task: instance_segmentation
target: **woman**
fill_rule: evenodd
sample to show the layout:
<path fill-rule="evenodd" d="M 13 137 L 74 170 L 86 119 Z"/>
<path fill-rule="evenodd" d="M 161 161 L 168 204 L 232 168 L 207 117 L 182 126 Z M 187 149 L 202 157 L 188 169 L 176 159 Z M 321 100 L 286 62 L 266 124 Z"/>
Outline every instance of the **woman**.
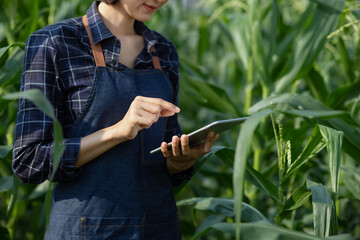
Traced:
<path fill-rule="evenodd" d="M 66 20 L 40 30 L 32 34 L 27 41 L 21 90 L 36 88 L 40 89 L 54 106 L 57 117 L 62 124 L 65 138 L 65 151 L 55 175 L 55 179 L 58 183 L 54 192 L 50 220 L 50 226 L 44 238 L 49 239 L 181 239 L 176 206 L 171 186 L 191 177 L 193 163 L 201 156 L 210 151 L 212 145 L 219 136 L 210 133 L 203 144 L 190 148 L 187 135 L 182 135 L 180 139 L 181 130 L 177 121 L 177 113 L 181 110 L 177 107 L 178 77 L 178 60 L 175 48 L 172 43 L 158 33 L 147 28 L 144 23 L 159 9 L 165 4 L 167 0 L 106 0 L 92 3 L 85 16 Z M 22 182 L 41 183 L 52 175 L 52 121 L 28 101 L 20 100 L 15 135 L 13 157 L 13 170 Z M 161 145 L 162 153 L 150 155 L 149 151 Z M 168 150 L 166 142 L 172 141 L 172 148 Z"/>

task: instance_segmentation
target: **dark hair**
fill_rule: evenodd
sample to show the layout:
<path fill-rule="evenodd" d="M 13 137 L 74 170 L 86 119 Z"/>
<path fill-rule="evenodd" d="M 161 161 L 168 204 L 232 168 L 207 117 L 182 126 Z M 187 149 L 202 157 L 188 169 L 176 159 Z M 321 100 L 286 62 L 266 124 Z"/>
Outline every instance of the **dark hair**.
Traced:
<path fill-rule="evenodd" d="M 111 4 L 115 4 L 119 1 L 117 0 L 100 0 L 103 2 L 110 5 Z"/>

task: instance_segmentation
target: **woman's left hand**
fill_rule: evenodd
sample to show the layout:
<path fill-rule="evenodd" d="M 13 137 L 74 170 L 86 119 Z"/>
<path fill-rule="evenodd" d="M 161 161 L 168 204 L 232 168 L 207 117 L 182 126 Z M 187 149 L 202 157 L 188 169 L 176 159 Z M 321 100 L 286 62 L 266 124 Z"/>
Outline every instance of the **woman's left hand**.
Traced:
<path fill-rule="evenodd" d="M 166 165 L 168 173 L 172 175 L 173 174 L 181 172 L 191 167 L 195 162 L 199 158 L 205 154 L 210 152 L 212 145 L 215 143 L 219 136 L 219 134 L 215 135 L 214 136 L 214 132 L 209 132 L 204 143 L 195 146 L 190 148 L 189 143 L 189 139 L 187 135 L 183 134 L 179 140 L 179 136 L 173 136 L 172 141 L 172 148 L 168 150 L 167 147 L 167 143 L 163 142 L 161 145 L 161 150 L 165 158 L 167 158 Z"/>

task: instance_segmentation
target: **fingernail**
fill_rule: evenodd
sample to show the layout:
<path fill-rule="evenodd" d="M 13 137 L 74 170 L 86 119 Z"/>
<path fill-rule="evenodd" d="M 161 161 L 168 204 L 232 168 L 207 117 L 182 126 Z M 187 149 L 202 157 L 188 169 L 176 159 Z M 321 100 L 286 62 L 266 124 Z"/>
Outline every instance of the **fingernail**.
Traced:
<path fill-rule="evenodd" d="M 175 107 L 175 112 L 178 112 L 176 113 L 180 112 L 180 108 L 176 106 Z"/>

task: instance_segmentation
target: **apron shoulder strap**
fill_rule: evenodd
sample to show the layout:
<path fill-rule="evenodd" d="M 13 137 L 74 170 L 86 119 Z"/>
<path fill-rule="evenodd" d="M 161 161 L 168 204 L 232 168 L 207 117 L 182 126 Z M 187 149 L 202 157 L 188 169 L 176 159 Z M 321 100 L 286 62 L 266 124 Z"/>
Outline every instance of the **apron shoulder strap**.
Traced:
<path fill-rule="evenodd" d="M 156 50 L 154 46 L 150 46 L 152 47 L 150 49 L 152 53 L 152 57 L 154 69 L 156 69 L 161 70 L 161 66 L 160 63 L 159 58 L 156 53 Z"/>
<path fill-rule="evenodd" d="M 92 38 L 89 26 L 86 15 L 85 14 L 82 18 L 82 20 L 83 22 L 88 35 L 92 50 L 95 61 L 96 66 L 106 67 L 106 66 L 102 50 L 101 43 L 94 44 Z M 152 53 L 152 58 L 154 69 L 162 70 L 161 69 L 161 65 L 159 59 L 159 58 L 156 53 L 156 50 L 154 46 L 150 46 L 152 47 L 150 49 Z"/>
<path fill-rule="evenodd" d="M 102 50 L 101 43 L 94 44 L 92 38 L 89 26 L 86 15 L 85 14 L 82 18 L 84 25 L 88 35 L 92 50 L 95 61 L 96 66 L 106 67 L 106 66 Z"/>

